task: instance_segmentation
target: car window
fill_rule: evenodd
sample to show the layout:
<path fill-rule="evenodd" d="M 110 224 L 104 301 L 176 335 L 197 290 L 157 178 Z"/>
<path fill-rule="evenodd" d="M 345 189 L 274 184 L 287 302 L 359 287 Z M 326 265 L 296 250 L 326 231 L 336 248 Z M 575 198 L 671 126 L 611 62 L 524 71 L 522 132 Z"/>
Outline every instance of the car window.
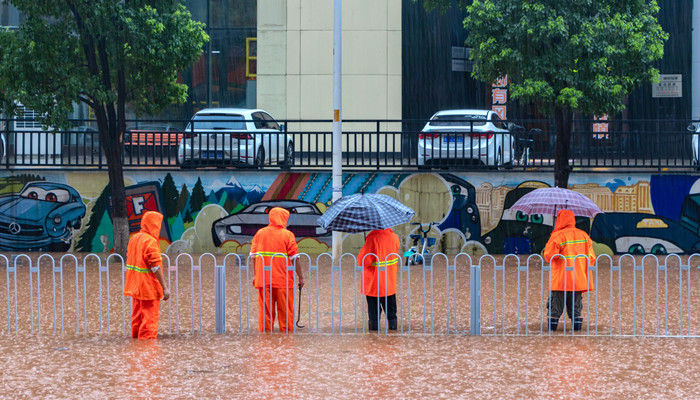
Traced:
<path fill-rule="evenodd" d="M 262 116 L 265 121 L 265 127 L 266 129 L 270 129 L 281 130 L 279 125 L 278 124 L 269 114 L 265 113 L 261 113 Z"/>
<path fill-rule="evenodd" d="M 486 121 L 486 115 L 480 114 L 463 114 L 459 115 L 441 115 L 433 117 L 429 123 L 429 125 L 434 126 L 470 126 L 473 120 L 473 126 L 480 126 L 485 125 Z"/>
<path fill-rule="evenodd" d="M 239 114 L 207 114 L 205 115 L 195 115 L 187 126 L 186 130 L 196 129 L 197 130 L 246 130 L 245 117 Z"/>
<path fill-rule="evenodd" d="M 67 190 L 63 189 L 53 189 L 47 190 L 40 187 L 33 186 L 25 189 L 20 195 L 23 199 L 24 198 L 35 200 L 54 202 L 65 203 L 69 202 L 70 198 L 70 194 Z"/>
<path fill-rule="evenodd" d="M 297 207 L 294 207 L 289 210 L 291 214 L 315 214 L 315 211 L 313 207 L 309 206 L 301 206 Z"/>
<path fill-rule="evenodd" d="M 265 127 L 265 123 L 264 119 L 261 114 L 262 113 L 257 112 L 252 114 L 252 118 L 254 122 L 256 130 L 257 129 L 262 129 Z"/>
<path fill-rule="evenodd" d="M 496 128 L 501 129 L 507 129 L 505 124 L 501 119 L 498 114 L 494 113 L 493 112 L 491 119 L 492 122 Z"/>

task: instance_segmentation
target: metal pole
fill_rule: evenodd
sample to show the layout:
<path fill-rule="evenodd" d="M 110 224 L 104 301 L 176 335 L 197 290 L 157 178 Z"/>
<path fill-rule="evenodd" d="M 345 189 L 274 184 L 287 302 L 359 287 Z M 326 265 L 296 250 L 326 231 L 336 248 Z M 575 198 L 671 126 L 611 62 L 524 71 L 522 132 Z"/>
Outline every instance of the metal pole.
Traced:
<path fill-rule="evenodd" d="M 342 0 L 334 0 L 334 40 L 333 69 L 333 110 L 334 108 L 332 143 L 333 152 L 332 161 L 332 198 L 333 202 L 337 201 L 342 195 L 342 138 L 341 95 L 342 91 L 341 78 L 341 55 L 342 51 L 341 40 Z M 333 232 L 332 238 L 333 260 L 339 260 L 342 253 L 342 247 L 341 243 L 342 237 L 340 232 Z"/>
<path fill-rule="evenodd" d="M 691 110 L 692 108 L 691 116 L 694 121 L 700 119 L 700 0 L 693 0 L 692 17 L 691 60 L 691 83 L 692 87 Z"/>

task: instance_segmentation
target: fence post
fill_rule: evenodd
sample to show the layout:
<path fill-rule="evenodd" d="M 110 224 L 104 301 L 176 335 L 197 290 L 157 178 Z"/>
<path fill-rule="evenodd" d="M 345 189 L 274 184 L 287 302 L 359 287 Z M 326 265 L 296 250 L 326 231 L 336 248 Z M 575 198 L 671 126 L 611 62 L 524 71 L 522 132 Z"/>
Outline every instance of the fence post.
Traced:
<path fill-rule="evenodd" d="M 215 325 L 216 333 L 226 333 L 226 328 L 225 318 L 226 314 L 226 282 L 225 265 L 215 265 Z"/>
<path fill-rule="evenodd" d="M 482 334 L 480 327 L 481 321 L 480 315 L 481 307 L 481 270 L 480 265 L 470 265 L 470 298 L 471 302 L 470 319 L 470 334 L 474 336 Z"/>

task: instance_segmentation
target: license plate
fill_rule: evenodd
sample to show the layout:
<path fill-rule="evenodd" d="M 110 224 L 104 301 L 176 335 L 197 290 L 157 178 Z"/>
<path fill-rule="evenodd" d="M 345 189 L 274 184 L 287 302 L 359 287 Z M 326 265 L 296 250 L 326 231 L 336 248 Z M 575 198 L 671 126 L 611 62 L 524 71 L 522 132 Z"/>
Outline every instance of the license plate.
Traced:
<path fill-rule="evenodd" d="M 463 143 L 463 137 L 459 136 L 445 136 L 447 137 L 443 137 L 443 143 Z"/>
<path fill-rule="evenodd" d="M 215 158 L 219 159 L 223 158 L 223 152 L 221 151 L 204 151 L 203 153 L 203 157 L 206 158 Z"/>

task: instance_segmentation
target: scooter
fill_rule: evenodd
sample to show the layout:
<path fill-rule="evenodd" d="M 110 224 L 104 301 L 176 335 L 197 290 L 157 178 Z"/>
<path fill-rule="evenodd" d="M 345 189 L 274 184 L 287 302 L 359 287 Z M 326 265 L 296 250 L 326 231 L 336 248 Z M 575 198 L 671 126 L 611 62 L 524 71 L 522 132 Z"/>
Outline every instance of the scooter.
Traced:
<path fill-rule="evenodd" d="M 440 223 L 434 222 L 424 225 L 421 223 L 415 222 L 411 225 L 418 225 L 421 234 L 411 234 L 409 237 L 413 242 L 411 247 L 408 251 L 404 252 L 403 256 L 406 260 L 406 266 L 410 265 L 421 264 L 425 262 L 426 255 L 430 254 L 429 250 L 435 243 L 436 239 L 426 237 L 432 228 L 432 226 L 436 226 Z M 419 253 L 419 242 L 422 243 L 422 247 Z"/>

